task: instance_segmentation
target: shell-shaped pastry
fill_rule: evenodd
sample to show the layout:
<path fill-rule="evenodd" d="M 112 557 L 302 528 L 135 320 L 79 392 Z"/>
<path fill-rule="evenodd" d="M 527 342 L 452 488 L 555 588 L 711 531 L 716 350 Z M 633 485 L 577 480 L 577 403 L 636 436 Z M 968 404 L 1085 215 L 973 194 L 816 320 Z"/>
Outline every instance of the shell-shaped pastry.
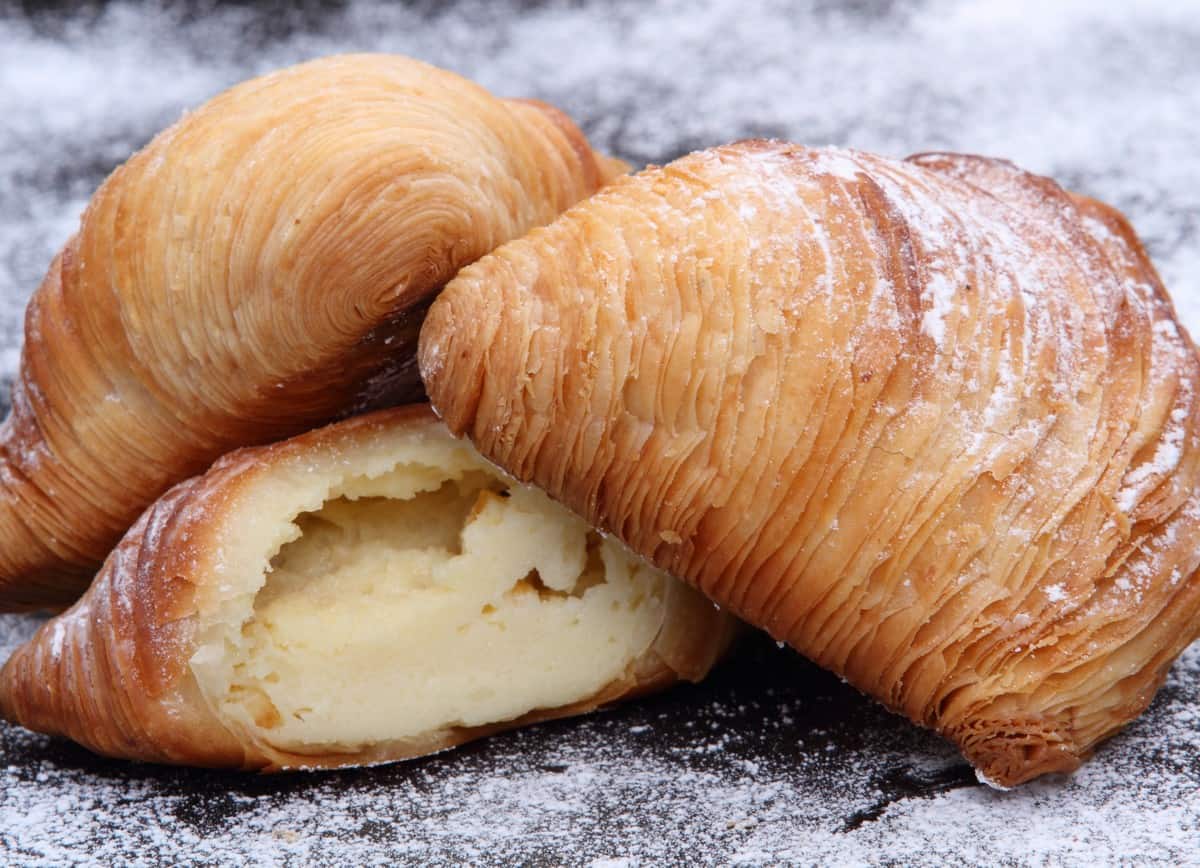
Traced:
<path fill-rule="evenodd" d="M 1011 786 L 1046 772 L 1074 770 L 1093 748 L 1145 709 L 1173 660 L 1200 630 L 1200 421 L 1197 354 L 1133 231 L 1115 211 L 1001 161 L 931 154 L 900 162 L 862 153 L 753 141 L 693 154 L 625 180 L 462 271 L 432 307 L 421 334 L 420 365 L 432 403 L 454 432 L 466 432 L 485 456 L 554 497 L 654 562 L 899 712 L 953 740 L 988 782 Z"/>
<path fill-rule="evenodd" d="M 498 99 L 461 77 L 403 57 L 358 54 L 314 61 L 238 85 L 183 118 L 112 174 L 95 194 L 78 228 L 27 307 L 25 343 L 10 417 L 0 431 L 0 610 L 64 604 L 75 598 L 109 550 L 145 507 L 172 484 L 202 470 L 228 449 L 290 436 L 364 407 L 420 398 L 414 358 L 417 328 L 429 299 L 459 267 L 556 215 L 597 188 L 617 167 L 591 151 L 579 130 L 555 108 L 528 101 Z"/>
<path fill-rule="evenodd" d="M 274 445 L 241 450 L 222 458 L 206 474 L 181 483 L 148 509 L 113 552 L 85 596 L 16 651 L 0 673 L 0 715 L 33 729 L 67 736 L 104 755 L 158 762 L 267 770 L 369 764 L 422 755 L 525 723 L 576 714 L 706 673 L 729 645 L 737 623 L 694 590 L 640 560 L 538 491 L 506 477 L 436 421 L 425 404 L 360 416 Z"/>

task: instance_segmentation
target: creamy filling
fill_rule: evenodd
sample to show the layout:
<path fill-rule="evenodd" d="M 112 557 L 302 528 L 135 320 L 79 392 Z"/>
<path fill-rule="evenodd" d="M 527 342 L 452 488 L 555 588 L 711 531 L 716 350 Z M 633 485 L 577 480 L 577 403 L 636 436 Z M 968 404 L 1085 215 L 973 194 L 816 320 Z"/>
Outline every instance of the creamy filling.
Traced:
<path fill-rule="evenodd" d="M 668 577 L 642 563 L 537 490 L 507 481 L 475 455 L 459 448 L 453 461 L 403 461 L 374 476 L 344 476 L 330 485 L 319 507 L 298 512 L 272 535 L 268 567 L 257 576 L 250 610 L 212 640 L 192 661 L 199 682 L 221 714 L 257 731 L 276 748 L 304 753 L 419 737 L 444 728 L 494 723 L 589 698 L 617 678 L 651 645 L 663 623 Z"/>

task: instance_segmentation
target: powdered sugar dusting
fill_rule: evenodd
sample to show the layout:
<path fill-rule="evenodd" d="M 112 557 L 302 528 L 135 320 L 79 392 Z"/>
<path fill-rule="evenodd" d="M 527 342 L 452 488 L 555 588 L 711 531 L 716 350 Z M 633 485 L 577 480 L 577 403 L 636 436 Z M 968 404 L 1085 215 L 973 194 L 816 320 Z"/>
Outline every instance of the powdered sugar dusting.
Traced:
<path fill-rule="evenodd" d="M 1168 426 L 1163 433 L 1150 460 L 1133 468 L 1125 475 L 1122 488 L 1117 497 L 1118 508 L 1127 513 L 1133 509 L 1142 493 L 1143 485 L 1149 479 L 1159 479 L 1175 470 L 1182 456 L 1186 429 L 1184 425 L 1187 419 L 1187 407 L 1179 407 L 1171 412 Z"/>
<path fill-rule="evenodd" d="M 1099 752 L 1097 760 L 1069 779 L 1046 779 L 1004 794 L 979 784 L 946 744 L 898 720 L 765 640 L 744 652 L 743 663 L 719 673 L 709 689 L 688 688 L 585 720 L 547 725 L 418 762 L 369 770 L 279 778 L 115 765 L 93 760 L 81 751 L 9 728 L 0 729 L 0 745 L 10 764 L 0 768 L 0 849 L 25 864 L 58 865 L 84 855 L 97 862 L 243 862 L 280 864 L 509 863 L 553 855 L 566 864 L 713 862 L 737 864 L 798 863 L 876 864 L 882 855 L 903 864 L 986 863 L 1033 860 L 1083 866 L 1097 859 L 1186 861 L 1199 833 L 1195 758 L 1200 747 L 1200 652 L 1186 654 L 1148 715 Z M 1154 760 L 1163 752 L 1178 761 Z"/>
<path fill-rule="evenodd" d="M 1152 0 L 1134 5 L 1090 2 L 708 3 L 535 4 L 516 15 L 501 4 L 449 3 L 437 11 L 353 0 L 301 19 L 234 6 L 203 15 L 117 1 L 65 24 L 36 27 L 17 15 L 0 19 L 0 375 L 15 371 L 22 308 L 98 182 L 118 162 L 186 108 L 247 75 L 336 50 L 402 51 L 463 72 L 501 93 L 548 98 L 578 118 L 597 145 L 637 162 L 662 162 L 694 148 L 762 134 L 902 155 L 917 150 L 948 149 L 1004 156 L 1122 208 L 1146 241 L 1187 327 L 1200 331 L 1200 69 L 1193 56 L 1200 29 L 1193 0 Z M 705 688 L 681 691 L 588 720 L 549 725 L 418 763 L 369 771 L 280 779 L 132 767 L 95 760 L 78 750 L 0 725 L 0 861 L 17 864 L 198 862 L 260 864 L 547 861 L 574 864 L 640 865 L 652 862 L 978 864 L 1195 863 L 1200 841 L 1200 651 L 1194 648 L 1177 663 L 1153 708 L 1071 779 L 1041 781 L 1004 794 L 982 787 L 947 746 L 795 663 L 788 652 L 753 656 Z M 930 338 L 945 340 L 957 302 L 935 288 L 921 322 Z M 1172 459 L 1170 428 L 1159 453 L 1121 493 L 1147 488 Z M 0 658 L 37 625 L 35 617 L 2 616 Z M 834 154 L 828 172 L 848 181 L 854 157 Z"/>
<path fill-rule="evenodd" d="M 1159 0 L 1138 4 L 1136 17 L 1085 1 L 885 4 L 864 14 L 832 4 L 757 3 L 752 10 L 732 2 L 627 4 L 602 12 L 551 4 L 508 16 L 477 3 L 462 3 L 434 16 L 396 6 L 354 0 L 283 39 L 263 39 L 266 22 L 237 7 L 198 17 L 116 1 L 87 25 L 81 17 L 54 38 L 18 19 L 0 20 L 0 117 L 0 339 L 18 339 L 21 307 L 57 248 L 68 236 L 87 197 L 108 170 L 182 111 L 240 78 L 334 50 L 403 51 L 470 75 L 498 92 L 543 97 L 576 115 L 599 145 L 637 162 L 665 160 L 691 148 L 767 133 L 811 144 L 838 143 L 897 156 L 916 150 L 951 149 L 1004 156 L 1117 205 L 1134 218 L 1188 322 L 1200 325 L 1200 177 L 1193 132 L 1200 116 L 1200 70 L 1188 55 L 1199 24 L 1191 0 Z"/>
<path fill-rule="evenodd" d="M 853 181 L 863 174 L 861 167 L 844 153 L 838 149 L 828 148 L 819 152 L 813 162 L 813 168 L 818 172 L 828 174 L 846 180 Z"/>
<path fill-rule="evenodd" d="M 941 345 L 945 338 L 945 320 L 952 307 L 956 287 L 944 274 L 936 273 L 930 276 L 926 289 L 926 295 L 930 303 L 923 315 L 921 328 L 923 332 L 933 338 L 936 344 Z"/>

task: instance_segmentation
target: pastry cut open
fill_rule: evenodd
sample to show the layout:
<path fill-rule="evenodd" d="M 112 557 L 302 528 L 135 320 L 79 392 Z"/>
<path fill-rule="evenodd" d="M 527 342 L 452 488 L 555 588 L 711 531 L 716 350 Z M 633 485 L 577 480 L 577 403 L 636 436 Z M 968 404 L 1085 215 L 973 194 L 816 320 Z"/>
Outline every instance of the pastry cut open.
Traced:
<path fill-rule="evenodd" d="M 326 766 L 383 761 L 426 753 L 517 723 L 578 713 L 617 699 L 704 675 L 729 643 L 732 623 L 703 598 L 592 529 L 540 491 L 520 484 L 485 462 L 466 441 L 456 440 L 422 407 L 354 419 L 274 446 L 233 453 L 204 475 L 179 486 L 146 513 L 104 567 L 91 591 L 75 608 L 53 620 L 7 664 L 0 679 L 0 706 L 5 716 L 34 729 L 66 735 L 101 753 L 149 760 L 252 767 Z"/>

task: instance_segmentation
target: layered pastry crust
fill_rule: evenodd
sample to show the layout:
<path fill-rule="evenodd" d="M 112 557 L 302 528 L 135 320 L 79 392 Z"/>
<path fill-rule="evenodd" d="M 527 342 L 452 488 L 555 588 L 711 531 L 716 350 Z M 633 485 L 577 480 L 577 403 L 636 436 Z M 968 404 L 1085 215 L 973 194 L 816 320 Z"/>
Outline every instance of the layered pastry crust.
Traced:
<path fill-rule="evenodd" d="M 574 124 L 554 108 L 530 101 L 498 99 L 461 77 L 400 56 L 355 55 L 317 60 L 238 85 L 185 116 L 114 172 L 95 194 L 80 224 L 30 301 L 11 417 L 0 428 L 0 610 L 61 606 L 77 597 L 101 561 L 138 515 L 169 486 L 202 470 L 232 448 L 277 440 L 363 409 L 420 398 L 414 357 L 417 330 L 429 299 L 462 265 L 551 218 L 592 192 L 621 167 L 593 153 Z"/>
<path fill-rule="evenodd" d="M 1093 748 L 1145 709 L 1173 660 L 1200 631 L 1200 368 L 1195 351 L 1136 235 L 1116 211 L 999 160 L 934 153 L 899 162 L 863 153 L 753 141 L 696 153 L 624 180 L 460 272 L 432 307 L 421 335 L 420 365 L 432 403 L 454 431 L 468 434 L 485 456 L 625 541 L 631 548 L 898 711 L 954 740 L 986 779 L 1005 786 L 1077 766 Z"/>
<path fill-rule="evenodd" d="M 698 594 L 594 531 L 538 490 L 520 484 L 485 462 L 467 442 L 454 439 L 423 405 L 359 417 L 276 445 L 232 453 L 204 475 L 180 484 L 146 512 L 113 553 L 85 597 L 16 652 L 0 674 L 0 713 L 29 728 L 64 735 L 102 754 L 159 762 L 266 769 L 355 765 L 417 756 L 523 723 L 575 714 L 707 673 L 732 640 L 734 621 Z"/>

